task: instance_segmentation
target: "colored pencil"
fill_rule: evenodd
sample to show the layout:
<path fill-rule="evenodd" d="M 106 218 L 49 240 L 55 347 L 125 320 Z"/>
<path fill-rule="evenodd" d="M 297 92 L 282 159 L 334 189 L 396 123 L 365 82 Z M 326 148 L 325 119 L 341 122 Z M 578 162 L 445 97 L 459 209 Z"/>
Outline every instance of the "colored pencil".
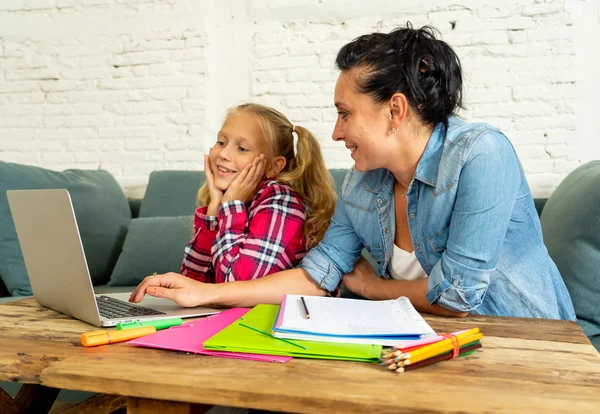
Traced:
<path fill-rule="evenodd" d="M 400 351 L 404 353 L 420 348 L 426 345 L 430 345 L 441 341 L 447 339 L 447 338 L 440 335 L 433 337 L 425 338 L 421 340 L 413 341 L 406 341 L 399 345 L 395 345 L 392 347 L 387 347 L 382 349 L 382 356 L 396 351 Z M 450 333 L 455 336 L 469 331 L 469 329 L 463 330 Z"/>
<path fill-rule="evenodd" d="M 416 369 L 436 363 L 441 361 L 448 360 L 452 358 L 452 352 L 449 352 L 421 361 L 417 363 L 397 368 L 394 372 L 398 373 L 402 373 L 408 371 Z M 463 356 L 472 353 L 473 351 L 482 347 L 482 344 L 479 342 L 470 346 L 463 348 L 458 356 Z"/>
<path fill-rule="evenodd" d="M 454 349 L 454 344 L 450 344 L 442 347 L 433 348 L 427 352 L 422 352 L 415 356 L 413 355 L 408 358 L 400 359 L 400 361 L 404 361 L 404 364 L 407 365 L 421 361 Z M 462 338 L 458 343 L 459 348 L 465 345 L 479 340 L 483 337 L 482 334 L 477 334 L 467 338 Z"/>
<path fill-rule="evenodd" d="M 417 356 L 429 353 L 433 351 L 440 351 L 436 353 L 441 353 L 444 348 L 450 347 L 451 349 L 454 347 L 454 343 L 452 339 L 446 339 L 441 341 L 426 345 L 418 349 L 405 353 L 397 351 L 390 354 L 386 359 L 392 356 L 398 357 L 401 359 L 410 359 Z M 473 341 L 475 339 L 469 339 L 480 333 L 478 327 L 471 330 L 455 336 L 455 341 L 458 341 L 459 346 Z"/>
<path fill-rule="evenodd" d="M 406 359 L 411 359 L 420 358 L 424 355 L 428 355 L 430 356 L 445 352 L 454 348 L 454 342 L 450 341 L 445 342 L 441 341 L 436 343 L 424 346 L 406 353 L 398 351 L 390 353 L 381 357 L 381 361 L 393 360 L 398 361 Z M 457 338 L 456 341 L 459 347 L 482 338 L 482 334 L 480 333 L 474 335 Z"/>
<path fill-rule="evenodd" d="M 448 353 L 451 355 L 453 353 L 453 349 L 447 349 L 445 351 L 431 355 L 426 358 L 421 358 L 413 360 L 394 360 L 394 359 L 386 361 L 383 365 L 387 365 L 389 370 L 394 370 L 399 367 L 412 365 L 417 364 L 424 360 L 430 359 L 440 355 L 444 355 Z M 476 344 L 481 342 L 479 340 L 475 340 L 475 341 L 467 343 L 461 346 L 459 350 L 459 356 L 463 351 L 464 349 L 468 347 Z"/>
<path fill-rule="evenodd" d="M 382 360 L 390 358 L 397 357 L 403 358 L 405 354 L 406 355 L 413 355 L 414 353 L 418 354 L 424 352 L 424 350 L 429 350 L 435 347 L 443 346 L 449 343 L 452 344 L 452 339 L 445 338 L 422 346 L 416 347 L 407 347 L 403 349 L 397 350 L 392 350 L 387 353 L 382 355 Z M 473 329 L 461 331 L 451 334 L 457 339 L 455 340 L 473 335 L 479 332 L 479 328 L 473 328 Z"/>

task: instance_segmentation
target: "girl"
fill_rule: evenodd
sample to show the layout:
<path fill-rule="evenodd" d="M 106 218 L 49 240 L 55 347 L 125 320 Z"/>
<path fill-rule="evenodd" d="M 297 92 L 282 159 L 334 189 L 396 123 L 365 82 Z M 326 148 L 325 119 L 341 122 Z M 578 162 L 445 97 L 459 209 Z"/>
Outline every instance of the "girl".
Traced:
<path fill-rule="evenodd" d="M 280 112 L 265 106 L 249 103 L 229 109 L 215 144 L 204 158 L 206 181 L 199 192 L 194 224 L 195 230 L 193 238 L 186 247 L 181 270 L 182 274 L 198 281 L 216 283 L 254 279 L 295 266 L 304 256 L 308 248 L 315 246 L 322 238 L 334 210 L 336 197 L 331 178 L 325 166 L 318 142 L 308 130 L 294 125 Z"/>

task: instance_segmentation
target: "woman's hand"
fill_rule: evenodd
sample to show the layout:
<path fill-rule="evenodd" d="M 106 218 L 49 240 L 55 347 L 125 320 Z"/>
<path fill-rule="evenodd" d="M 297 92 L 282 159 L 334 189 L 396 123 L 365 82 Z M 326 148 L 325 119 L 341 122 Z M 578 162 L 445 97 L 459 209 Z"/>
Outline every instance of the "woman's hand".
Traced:
<path fill-rule="evenodd" d="M 374 286 L 378 285 L 381 281 L 380 279 L 371 265 L 365 258 L 361 256 L 355 265 L 353 270 L 343 276 L 342 283 L 347 289 L 356 294 L 367 299 L 370 298 L 368 292 L 373 291 Z"/>
<path fill-rule="evenodd" d="M 252 200 L 257 190 L 265 175 L 265 156 L 261 154 L 253 160 L 253 162 L 245 167 L 229 186 L 222 198 L 221 202 L 223 203 L 234 200 L 241 200 L 244 204 Z"/>
<path fill-rule="evenodd" d="M 219 209 L 221 204 L 224 193 L 223 191 L 216 187 L 215 182 L 214 174 L 209 156 L 206 153 L 204 156 L 204 168 L 207 186 L 209 191 L 210 201 L 207 212 L 207 215 L 212 216 L 217 215 Z"/>
<path fill-rule="evenodd" d="M 132 293 L 129 299 L 130 302 L 139 303 L 143 299 L 145 294 L 156 297 L 169 299 L 175 302 L 182 307 L 189 307 L 202 306 L 211 303 L 211 293 L 215 286 L 211 284 L 202 283 L 189 278 L 182 275 L 170 272 L 165 274 L 149 276 L 144 279 L 136 288 Z"/>

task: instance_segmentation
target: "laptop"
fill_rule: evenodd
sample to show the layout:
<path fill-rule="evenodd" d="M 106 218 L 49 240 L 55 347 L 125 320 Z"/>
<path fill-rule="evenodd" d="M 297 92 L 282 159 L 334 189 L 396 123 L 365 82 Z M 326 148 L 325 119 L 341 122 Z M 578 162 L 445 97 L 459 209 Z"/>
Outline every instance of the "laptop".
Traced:
<path fill-rule="evenodd" d="M 114 326 L 120 322 L 126 322 L 172 318 L 196 317 L 218 313 L 221 310 L 205 307 L 183 308 L 168 299 L 154 298 L 147 295 L 141 303 L 135 304 L 128 302 L 129 293 L 95 295 L 70 196 L 66 189 L 51 189 L 49 190 L 7 190 L 9 204 L 35 300 L 41 305 L 97 326 L 107 327 Z"/>

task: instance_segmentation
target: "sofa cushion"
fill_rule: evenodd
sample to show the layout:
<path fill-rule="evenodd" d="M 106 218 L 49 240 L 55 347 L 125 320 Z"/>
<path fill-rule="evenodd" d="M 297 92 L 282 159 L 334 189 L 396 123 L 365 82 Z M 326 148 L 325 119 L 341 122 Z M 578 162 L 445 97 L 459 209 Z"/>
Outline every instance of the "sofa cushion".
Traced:
<path fill-rule="evenodd" d="M 109 286 L 134 286 L 140 283 L 144 277 L 157 273 L 175 272 L 179 273 L 185 247 L 193 235 L 193 215 L 188 216 L 166 217 L 146 217 L 133 219 L 126 237 L 122 250 L 110 279 Z"/>
<path fill-rule="evenodd" d="M 348 171 L 348 169 L 329 169 L 329 171 L 332 176 L 334 181 L 334 185 L 335 189 L 339 192 L 340 190 L 346 175 Z"/>
<path fill-rule="evenodd" d="M 166 171 L 155 171 L 150 174 L 148 185 L 139 212 L 139 217 L 169 216 L 167 217 L 193 215 L 197 204 L 197 194 L 200 187 L 204 181 L 204 171 Z"/>
<path fill-rule="evenodd" d="M 552 258 L 559 269 L 572 298 L 578 322 L 595 347 L 600 350 L 600 161 L 592 161 L 578 168 L 567 176 L 549 198 L 542 212 L 541 221 L 545 243 Z"/>
<path fill-rule="evenodd" d="M 0 162 L 0 275 L 11 295 L 31 295 L 32 293 L 16 232 L 8 204 L 6 191 L 13 189 L 47 189 L 66 188 L 70 193 L 90 273 L 94 283 L 106 283 L 119 254 L 124 237 L 130 221 L 130 211 L 127 200 L 121 188 L 112 175 L 106 171 L 96 170 L 68 170 L 61 172 L 36 167 L 4 162 Z"/>

